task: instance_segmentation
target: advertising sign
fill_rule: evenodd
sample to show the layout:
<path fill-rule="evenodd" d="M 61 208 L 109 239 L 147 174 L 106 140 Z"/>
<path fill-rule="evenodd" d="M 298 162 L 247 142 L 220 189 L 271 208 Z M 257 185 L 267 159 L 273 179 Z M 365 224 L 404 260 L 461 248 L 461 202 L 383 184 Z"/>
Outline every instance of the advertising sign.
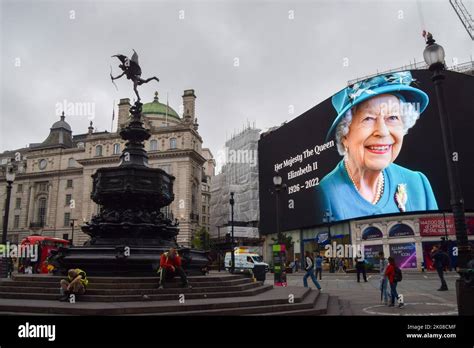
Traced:
<path fill-rule="evenodd" d="M 397 265 L 400 269 L 407 268 L 417 268 L 416 250 L 415 243 L 402 243 L 400 244 L 390 244 L 390 255 L 394 258 Z"/>
<path fill-rule="evenodd" d="M 274 174 L 279 173 L 286 188 L 281 193 L 282 230 L 291 230 L 316 226 L 333 222 L 379 215 L 402 214 L 412 212 L 432 212 L 450 209 L 450 197 L 447 173 L 443 166 L 444 154 L 436 95 L 431 72 L 426 70 L 414 70 L 383 74 L 346 86 L 340 91 L 289 122 L 260 137 L 259 148 L 260 230 L 263 234 L 273 233 L 276 229 L 275 214 L 275 200 L 272 194 Z M 445 94 L 447 106 L 450 111 L 452 131 L 459 157 L 460 184 L 463 190 L 466 210 L 474 209 L 474 195 L 466 193 L 474 192 L 474 160 L 474 147 L 470 143 L 474 126 L 472 95 L 474 88 L 474 76 L 445 70 Z M 409 233 L 406 229 L 396 233 Z M 377 174 L 374 178 L 366 173 Z M 371 186 L 372 190 L 360 189 Z"/>
<path fill-rule="evenodd" d="M 373 265 L 374 268 L 378 268 L 379 264 L 379 252 L 383 252 L 383 245 L 364 245 L 364 256 L 367 263 Z"/>
<path fill-rule="evenodd" d="M 452 215 L 445 214 L 447 215 L 445 216 L 421 218 L 419 219 L 420 227 L 420 236 L 436 236 L 455 235 L 455 228 L 454 219 Z M 468 235 L 474 235 L 474 218 L 469 216 L 466 220 Z"/>

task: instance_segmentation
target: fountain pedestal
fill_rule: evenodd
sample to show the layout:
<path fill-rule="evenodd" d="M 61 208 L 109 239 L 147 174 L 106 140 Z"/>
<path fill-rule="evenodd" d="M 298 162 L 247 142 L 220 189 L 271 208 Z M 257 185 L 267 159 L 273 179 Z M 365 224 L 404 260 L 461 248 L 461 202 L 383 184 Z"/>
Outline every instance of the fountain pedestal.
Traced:
<path fill-rule="evenodd" d="M 174 177 L 163 170 L 148 167 L 148 158 L 143 142 L 150 137 L 149 131 L 142 126 L 141 115 L 142 103 L 136 102 L 130 109 L 132 118 L 128 126 L 121 130 L 120 135 L 127 142 L 120 158 L 119 167 L 101 168 L 92 175 L 93 181 L 92 200 L 99 205 L 100 211 L 90 221 L 80 228 L 92 238 L 82 247 L 61 248 L 55 258 L 63 273 L 70 268 L 82 268 L 88 275 L 99 276 L 151 276 L 156 274 L 161 254 L 172 247 L 176 248 L 183 261 L 183 266 L 189 274 L 200 274 L 208 263 L 207 254 L 203 251 L 194 250 L 178 246 L 176 239 L 179 229 L 177 220 L 173 221 L 172 217 L 163 215 L 161 209 L 171 204 L 174 199 L 173 188 Z"/>

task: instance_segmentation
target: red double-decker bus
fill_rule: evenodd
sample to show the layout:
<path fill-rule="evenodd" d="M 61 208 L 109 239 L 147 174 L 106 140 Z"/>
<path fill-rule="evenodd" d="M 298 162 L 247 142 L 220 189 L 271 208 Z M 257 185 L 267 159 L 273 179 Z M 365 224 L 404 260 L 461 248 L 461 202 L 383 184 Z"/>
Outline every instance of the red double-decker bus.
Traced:
<path fill-rule="evenodd" d="M 48 268 L 46 262 L 47 259 L 51 250 L 56 250 L 60 247 L 68 247 L 70 243 L 69 241 L 63 239 L 44 236 L 39 236 L 33 235 L 25 238 L 21 241 L 20 252 L 19 254 L 23 256 L 25 253 L 21 250 L 28 246 L 37 246 L 38 250 L 37 260 L 32 260 L 27 257 L 21 257 L 19 261 L 19 272 L 24 274 L 26 265 L 31 265 L 33 268 L 33 273 L 48 273 Z"/>

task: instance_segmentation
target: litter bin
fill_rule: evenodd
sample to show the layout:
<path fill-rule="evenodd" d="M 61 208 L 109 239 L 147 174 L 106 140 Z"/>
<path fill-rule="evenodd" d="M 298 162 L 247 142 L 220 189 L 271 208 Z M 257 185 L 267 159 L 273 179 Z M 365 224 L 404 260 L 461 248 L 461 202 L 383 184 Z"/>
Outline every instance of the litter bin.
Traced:
<path fill-rule="evenodd" d="M 266 266 L 264 265 L 254 265 L 253 271 L 254 277 L 255 277 L 257 281 L 261 281 L 264 282 L 266 278 Z"/>

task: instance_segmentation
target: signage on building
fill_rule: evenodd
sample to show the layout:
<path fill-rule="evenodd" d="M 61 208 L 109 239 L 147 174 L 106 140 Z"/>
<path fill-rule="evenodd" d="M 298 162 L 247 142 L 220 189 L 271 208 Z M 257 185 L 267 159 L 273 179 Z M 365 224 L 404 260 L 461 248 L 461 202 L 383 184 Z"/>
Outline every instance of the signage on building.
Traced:
<path fill-rule="evenodd" d="M 379 244 L 381 245 L 364 245 L 364 250 L 363 248 L 364 254 L 364 258 L 368 264 L 372 264 L 376 268 L 378 268 L 379 262 L 379 252 L 383 252 L 383 245 Z"/>
<path fill-rule="evenodd" d="M 436 236 L 455 235 L 455 228 L 454 219 L 452 215 L 446 215 L 446 217 L 441 216 L 437 217 L 421 218 L 419 219 L 420 231 L 420 236 Z M 469 217 L 466 219 L 467 227 L 467 231 L 469 235 L 474 235 L 474 217 Z"/>
<path fill-rule="evenodd" d="M 400 244 L 390 244 L 390 255 L 394 258 L 396 263 L 399 268 L 417 268 L 416 250 L 415 243 L 402 243 Z"/>
<path fill-rule="evenodd" d="M 243 238 L 259 238 L 259 236 L 258 227 L 238 226 L 234 226 L 234 237 Z M 232 227 L 230 226 L 226 226 L 226 230 L 225 231 L 229 234 L 231 234 Z M 221 233 L 223 232 L 221 229 Z"/>

